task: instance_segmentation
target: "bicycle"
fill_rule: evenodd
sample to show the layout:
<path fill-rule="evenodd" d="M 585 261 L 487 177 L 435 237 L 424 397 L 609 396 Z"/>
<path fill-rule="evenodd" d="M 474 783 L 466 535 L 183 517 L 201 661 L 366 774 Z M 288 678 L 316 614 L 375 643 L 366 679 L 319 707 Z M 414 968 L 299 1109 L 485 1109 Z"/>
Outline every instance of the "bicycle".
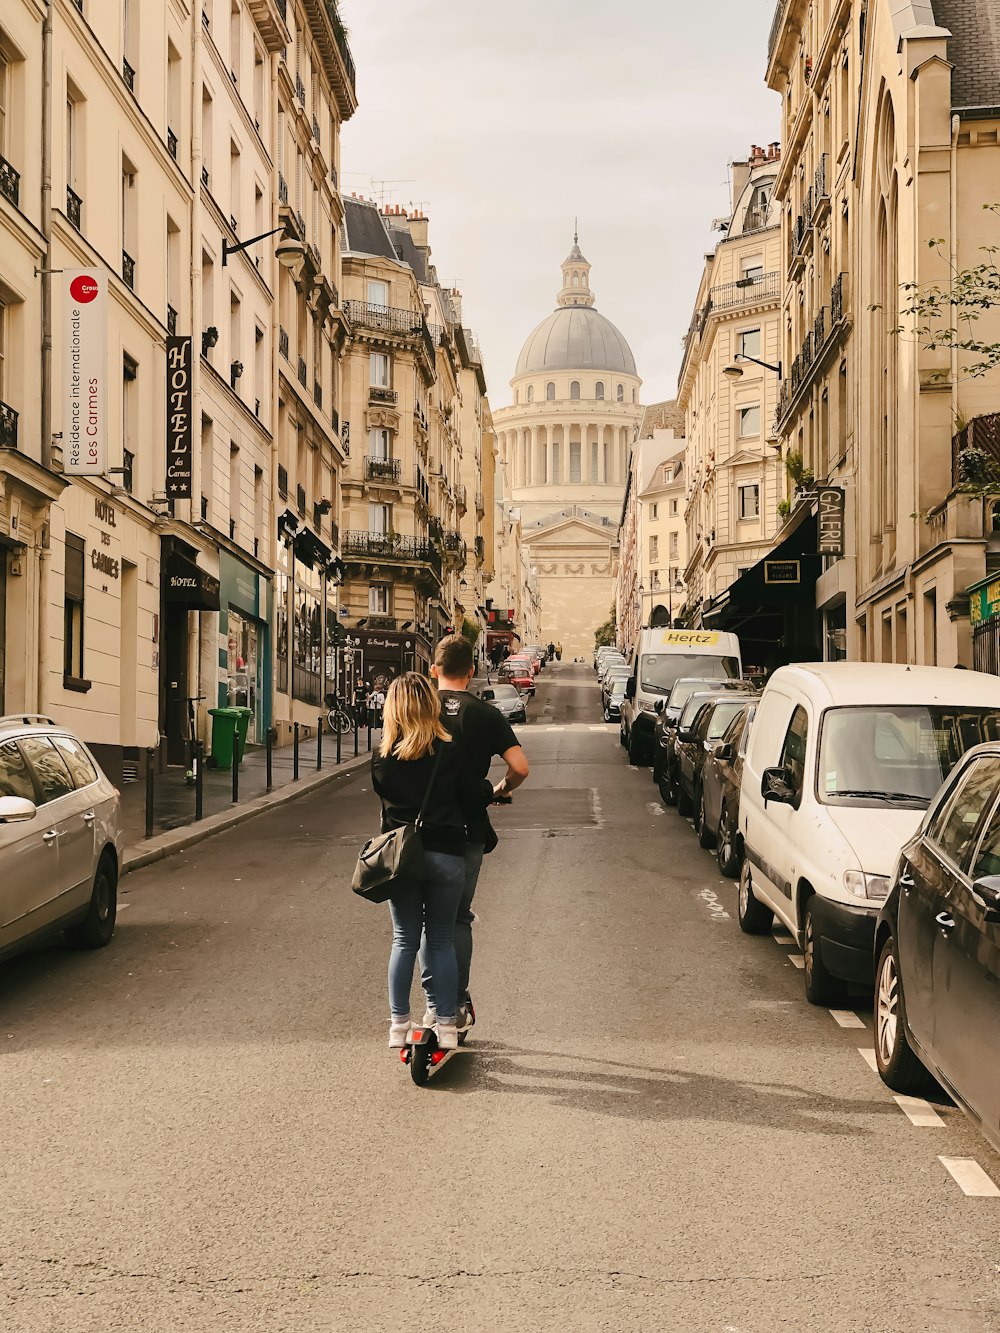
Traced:
<path fill-rule="evenodd" d="M 345 735 L 354 729 L 354 719 L 337 695 L 328 696 L 327 701 L 330 705 L 327 720 L 331 733 Z"/>

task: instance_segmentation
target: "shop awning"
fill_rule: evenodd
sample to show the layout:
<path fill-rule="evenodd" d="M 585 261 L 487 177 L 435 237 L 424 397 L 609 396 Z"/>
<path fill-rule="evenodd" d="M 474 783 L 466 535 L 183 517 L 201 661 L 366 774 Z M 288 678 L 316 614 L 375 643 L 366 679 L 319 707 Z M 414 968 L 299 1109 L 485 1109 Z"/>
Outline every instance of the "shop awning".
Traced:
<path fill-rule="evenodd" d="M 163 575 L 164 600 L 170 604 L 183 606 L 193 610 L 220 611 L 220 580 L 200 567 L 190 557 L 175 549 L 168 555 Z"/>
<path fill-rule="evenodd" d="M 332 554 L 331 548 L 326 544 L 309 529 L 304 528 L 294 536 L 294 551 L 296 559 L 311 569 L 316 565 L 324 567 L 330 559 Z"/>

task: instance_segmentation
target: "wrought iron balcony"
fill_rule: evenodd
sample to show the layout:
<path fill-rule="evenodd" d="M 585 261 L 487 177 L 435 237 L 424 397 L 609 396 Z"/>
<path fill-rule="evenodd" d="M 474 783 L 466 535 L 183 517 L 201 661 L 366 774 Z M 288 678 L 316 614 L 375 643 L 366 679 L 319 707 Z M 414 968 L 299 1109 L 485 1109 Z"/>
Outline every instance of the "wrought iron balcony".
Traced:
<path fill-rule="evenodd" d="M 4 157 L 0 156 L 0 193 L 10 201 L 14 206 L 18 206 L 19 200 L 19 174 L 16 170 Z"/>
<path fill-rule="evenodd" d="M 318 143 L 320 142 L 320 126 L 317 117 L 313 114 L 311 122 L 312 135 L 314 140 Z"/>
<path fill-rule="evenodd" d="M 305 360 L 301 356 L 298 358 L 297 371 L 297 377 L 300 384 L 305 388 L 307 384 L 307 366 Z"/>
<path fill-rule="evenodd" d="M 402 563 L 422 563 L 430 565 L 439 576 L 441 571 L 440 555 L 432 543 L 426 539 L 396 534 L 365 531 L 349 531 L 343 534 L 341 546 L 342 557 L 346 560 L 386 561 L 393 560 Z"/>
<path fill-rule="evenodd" d="M 397 459 L 370 456 L 365 459 L 365 480 L 399 483 L 401 475 L 401 461 Z"/>
<path fill-rule="evenodd" d="M 67 186 L 67 202 L 66 209 L 68 220 L 78 231 L 81 230 L 82 204 L 82 200 L 71 187 Z"/>
<path fill-rule="evenodd" d="M 167 141 L 168 151 L 172 157 L 176 160 L 178 156 L 178 138 L 175 132 L 168 126 L 167 133 Z"/>
<path fill-rule="evenodd" d="M 278 187 L 279 201 L 282 204 L 287 205 L 289 200 L 288 186 L 283 174 L 279 173 Z"/>
<path fill-rule="evenodd" d="M 781 293 L 780 276 L 779 272 L 768 272 L 760 275 L 739 279 L 734 282 L 716 285 L 709 290 L 710 305 L 714 311 L 779 298 Z"/>
<path fill-rule="evenodd" d="M 371 385 L 369 389 L 369 402 L 390 405 L 396 405 L 398 397 L 397 392 L 393 389 L 382 386 Z"/>
<path fill-rule="evenodd" d="M 834 282 L 831 291 L 831 317 L 833 324 L 837 324 L 844 316 L 843 300 L 844 273 L 840 273 Z"/>
<path fill-rule="evenodd" d="M 175 337 L 177 330 L 178 312 L 172 306 L 168 304 L 167 311 L 167 317 L 166 322 L 168 334 Z"/>
<path fill-rule="evenodd" d="M 287 468 L 283 465 L 279 464 L 277 470 L 277 483 L 279 496 L 285 500 L 288 496 L 288 477 Z"/>
<path fill-rule="evenodd" d="M 123 62 L 122 69 L 123 79 L 130 91 L 134 93 L 135 87 L 136 72 L 127 59 L 123 58 Z"/>
<path fill-rule="evenodd" d="M 388 333 L 395 333 L 403 335 L 419 335 L 425 322 L 423 313 L 401 308 L 372 304 L 349 299 L 344 305 L 345 313 L 355 326 Z"/>
<path fill-rule="evenodd" d="M 136 260 L 123 250 L 122 255 L 122 276 L 124 281 L 129 288 L 134 290 Z"/>
<path fill-rule="evenodd" d="M 313 389 L 313 398 L 316 406 L 322 408 L 323 396 L 322 385 L 318 380 L 314 380 Z"/>
<path fill-rule="evenodd" d="M 301 105 L 305 106 L 306 94 L 305 86 L 300 74 L 296 74 L 295 83 L 295 89 L 296 95 Z"/>
<path fill-rule="evenodd" d="M 815 318 L 812 337 L 814 353 L 818 355 L 825 343 L 829 331 L 826 306 L 820 308 Z"/>
<path fill-rule="evenodd" d="M 306 511 L 306 492 L 303 485 L 299 484 L 296 487 L 296 505 L 300 516 L 304 516 Z"/>
<path fill-rule="evenodd" d="M 768 228 L 769 223 L 770 205 L 766 203 L 762 205 L 748 207 L 745 212 L 742 229 L 743 235 Z"/>
<path fill-rule="evenodd" d="M 201 169 L 201 184 L 207 189 L 209 189 L 210 183 L 210 174 L 207 166 L 203 165 Z"/>
<path fill-rule="evenodd" d="M 311 242 L 306 247 L 308 256 L 317 274 L 322 273 L 322 258 L 320 252 L 316 246 Z"/>
<path fill-rule="evenodd" d="M 485 538 L 481 535 L 474 538 L 474 551 L 477 562 L 481 563 L 485 558 Z"/>
<path fill-rule="evenodd" d="M 467 502 L 467 488 L 463 483 L 458 483 L 455 488 L 456 504 L 461 513 L 465 513 L 468 507 Z"/>
<path fill-rule="evenodd" d="M 19 413 L 0 400 L 0 447 L 16 449 L 18 441 L 18 427 Z"/>
<path fill-rule="evenodd" d="M 1000 494 L 1000 412 L 972 418 L 965 427 L 952 437 L 952 485 L 959 489 L 980 490 L 984 487 L 995 487 Z"/>
<path fill-rule="evenodd" d="M 279 326 L 279 350 L 280 354 L 285 360 L 289 360 L 289 333 L 283 328 Z"/>
<path fill-rule="evenodd" d="M 827 172 L 828 154 L 822 153 L 814 176 L 813 193 L 813 201 L 814 209 L 818 211 L 822 203 L 829 201 L 829 194 L 827 182 Z"/>

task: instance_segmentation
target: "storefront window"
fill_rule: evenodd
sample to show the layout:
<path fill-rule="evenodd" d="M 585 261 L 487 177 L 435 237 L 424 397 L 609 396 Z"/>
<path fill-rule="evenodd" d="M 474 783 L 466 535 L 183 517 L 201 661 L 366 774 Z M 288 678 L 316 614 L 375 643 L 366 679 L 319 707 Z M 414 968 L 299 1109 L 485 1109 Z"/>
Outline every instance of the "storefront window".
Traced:
<path fill-rule="evenodd" d="M 249 721 L 248 740 L 256 744 L 257 737 L 256 732 L 258 683 L 258 643 L 257 624 L 231 608 L 228 612 L 227 658 L 228 680 L 228 706 L 250 707 L 254 711 Z"/>
<path fill-rule="evenodd" d="M 296 561 L 295 572 L 293 670 L 293 696 L 304 702 L 319 705 L 322 701 L 323 648 L 322 630 L 323 620 L 321 604 L 321 575 Z"/>
<path fill-rule="evenodd" d="M 289 655 L 288 651 L 289 633 L 288 610 L 288 575 L 279 570 L 275 575 L 275 609 L 276 655 L 276 682 L 275 687 L 278 692 L 287 694 L 289 687 L 288 665 Z"/>

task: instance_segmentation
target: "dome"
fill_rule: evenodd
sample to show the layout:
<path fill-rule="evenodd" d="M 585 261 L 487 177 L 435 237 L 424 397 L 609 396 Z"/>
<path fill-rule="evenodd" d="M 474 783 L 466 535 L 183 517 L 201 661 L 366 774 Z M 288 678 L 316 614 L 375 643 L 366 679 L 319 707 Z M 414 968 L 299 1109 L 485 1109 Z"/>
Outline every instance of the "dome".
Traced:
<path fill-rule="evenodd" d="M 623 373 L 632 376 L 637 374 L 633 355 L 624 337 L 612 323 L 590 305 L 570 305 L 560 307 L 539 324 L 525 342 L 517 362 L 515 376 L 566 370 L 594 370 Z"/>

